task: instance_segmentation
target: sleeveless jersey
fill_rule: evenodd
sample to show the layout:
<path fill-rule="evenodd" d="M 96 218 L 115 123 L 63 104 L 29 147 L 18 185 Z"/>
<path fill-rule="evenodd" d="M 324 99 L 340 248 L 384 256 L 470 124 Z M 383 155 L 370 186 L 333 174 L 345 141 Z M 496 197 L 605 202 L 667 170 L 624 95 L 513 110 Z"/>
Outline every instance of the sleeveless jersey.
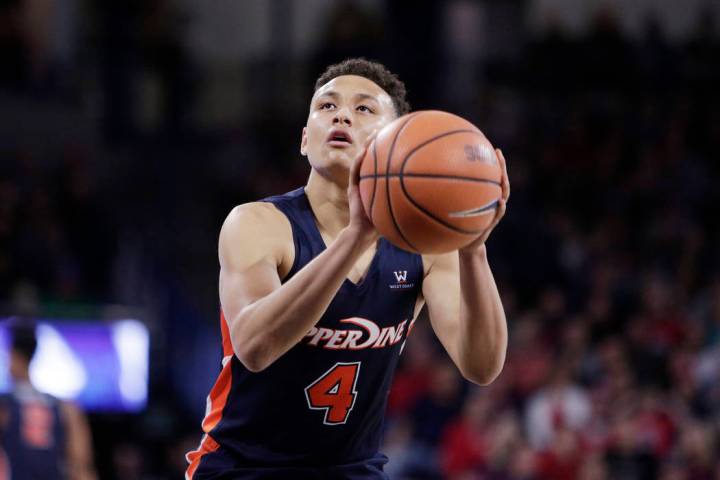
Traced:
<path fill-rule="evenodd" d="M 7 423 L 0 425 L 0 451 L 4 451 L 11 479 L 36 480 L 58 479 L 65 478 L 62 472 L 65 448 L 65 441 L 58 400 L 49 395 L 39 392 L 27 384 L 19 384 L 12 393 L 0 396 L 0 409 L 4 411 Z"/>
<path fill-rule="evenodd" d="M 326 311 L 302 340 L 263 371 L 255 373 L 248 371 L 233 353 L 226 322 L 221 313 L 221 325 L 224 351 L 223 368 L 208 398 L 206 417 L 203 422 L 204 435 L 199 449 L 188 454 L 189 467 L 186 478 L 383 478 L 382 466 L 388 459 L 379 453 L 386 402 L 394 372 L 405 341 L 412 328 L 415 303 L 421 288 L 423 269 L 421 256 L 403 251 L 381 238 L 364 279 L 357 284 L 345 279 Z M 303 188 L 286 194 L 265 199 L 286 215 L 291 224 L 295 251 L 295 261 L 284 283 L 326 248 Z M 227 477 L 210 475 L 222 471 L 235 472 Z M 338 472 L 338 477 L 326 473 L 333 469 Z M 312 474 L 312 468 L 324 473 Z"/>

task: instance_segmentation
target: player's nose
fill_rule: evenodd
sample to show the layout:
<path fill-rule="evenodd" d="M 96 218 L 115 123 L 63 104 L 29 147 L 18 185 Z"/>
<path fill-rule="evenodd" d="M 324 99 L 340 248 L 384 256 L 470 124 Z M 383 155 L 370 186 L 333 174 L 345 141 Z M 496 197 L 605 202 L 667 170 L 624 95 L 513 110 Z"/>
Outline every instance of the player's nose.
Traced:
<path fill-rule="evenodd" d="M 337 110 L 333 118 L 333 125 L 342 124 L 348 127 L 352 125 L 352 121 L 351 116 L 349 111 L 346 107 L 342 107 Z"/>

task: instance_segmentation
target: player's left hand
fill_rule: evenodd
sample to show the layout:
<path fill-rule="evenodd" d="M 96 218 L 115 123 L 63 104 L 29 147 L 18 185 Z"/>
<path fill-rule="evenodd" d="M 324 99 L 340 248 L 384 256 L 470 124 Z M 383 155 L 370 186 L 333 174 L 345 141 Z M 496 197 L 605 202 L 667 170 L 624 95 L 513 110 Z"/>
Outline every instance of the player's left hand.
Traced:
<path fill-rule="evenodd" d="M 369 244 L 375 242 L 379 236 L 372 223 L 365 212 L 360 195 L 359 188 L 360 170 L 363 159 L 367 150 L 374 139 L 376 133 L 372 133 L 367 139 L 354 160 L 350 172 L 350 178 L 348 188 L 348 198 L 350 214 L 350 221 L 349 226 L 362 241 Z"/>
<path fill-rule="evenodd" d="M 474 251 L 484 246 L 487 239 L 492 231 L 505 214 L 507 204 L 510 194 L 510 187 L 504 155 L 500 149 L 496 148 L 495 151 L 502 171 L 501 180 L 501 197 L 498 201 L 498 203 L 493 220 L 488 228 L 474 241 L 460 250 L 461 251 Z"/>

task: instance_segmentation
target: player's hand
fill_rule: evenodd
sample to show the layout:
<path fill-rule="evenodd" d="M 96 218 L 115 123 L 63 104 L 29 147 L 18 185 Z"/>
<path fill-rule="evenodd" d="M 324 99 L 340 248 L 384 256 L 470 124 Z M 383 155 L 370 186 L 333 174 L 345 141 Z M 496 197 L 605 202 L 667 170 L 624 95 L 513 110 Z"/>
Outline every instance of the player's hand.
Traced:
<path fill-rule="evenodd" d="M 348 189 L 348 196 L 350 215 L 350 219 L 348 228 L 352 229 L 361 241 L 371 244 L 378 239 L 379 235 L 366 214 L 360 197 L 359 188 L 360 166 L 367 150 L 374 139 L 376 135 L 372 134 L 366 141 L 363 147 L 353 162 L 350 172 L 350 179 Z"/>
<path fill-rule="evenodd" d="M 507 204 L 510 194 L 510 187 L 504 155 L 500 149 L 496 148 L 495 151 L 502 171 L 501 180 L 501 197 L 498 201 L 498 203 L 493 220 L 489 227 L 474 241 L 470 244 L 460 250 L 462 251 L 473 251 L 483 247 L 489 235 L 505 214 Z"/>

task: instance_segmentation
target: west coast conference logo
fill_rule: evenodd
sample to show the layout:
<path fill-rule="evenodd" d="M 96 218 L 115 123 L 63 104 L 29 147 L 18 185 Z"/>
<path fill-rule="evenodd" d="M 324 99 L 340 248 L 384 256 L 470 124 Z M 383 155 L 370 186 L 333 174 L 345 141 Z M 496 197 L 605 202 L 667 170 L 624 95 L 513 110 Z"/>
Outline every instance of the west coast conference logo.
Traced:
<path fill-rule="evenodd" d="M 407 282 L 407 270 L 401 270 L 397 271 L 393 271 L 396 282 L 389 284 L 389 288 L 394 290 L 399 289 L 408 289 L 414 287 L 414 282 Z"/>
<path fill-rule="evenodd" d="M 414 318 L 405 331 L 408 320 L 404 320 L 393 326 L 381 328 L 372 320 L 356 317 L 339 320 L 340 323 L 357 325 L 361 329 L 334 329 L 314 326 L 304 337 L 307 345 L 333 350 L 359 350 L 371 348 L 383 348 L 397 344 L 408 336 L 414 325 Z"/>

